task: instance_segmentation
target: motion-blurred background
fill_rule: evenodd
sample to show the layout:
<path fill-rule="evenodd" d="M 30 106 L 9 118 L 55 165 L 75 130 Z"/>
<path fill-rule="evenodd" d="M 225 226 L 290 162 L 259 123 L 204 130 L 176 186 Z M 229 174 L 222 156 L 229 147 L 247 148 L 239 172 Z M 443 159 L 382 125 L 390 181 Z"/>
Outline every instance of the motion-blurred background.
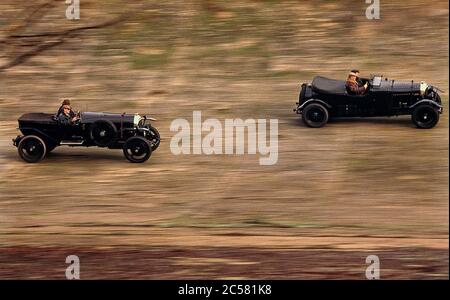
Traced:
<path fill-rule="evenodd" d="M 365 75 L 376 73 L 400 80 L 423 80 L 448 91 L 448 1 L 381 0 L 380 20 L 368 20 L 365 15 L 366 1 L 209 1 L 205 0 L 169 1 L 103 1 L 81 0 L 80 20 L 67 20 L 65 1 L 27 1 L 1 0 L 0 5 L 0 278 L 65 278 L 65 256 L 75 254 L 81 258 L 82 278 L 346 278 L 365 279 L 365 257 L 370 254 L 379 255 L 381 262 L 381 278 L 448 278 L 448 92 L 443 94 L 445 110 L 437 127 L 431 130 L 416 130 L 408 117 L 335 121 L 319 131 L 306 128 L 292 111 L 298 96 L 299 84 L 320 75 L 344 79 L 350 69 L 357 68 Z M 55 112 L 63 98 L 70 98 L 76 110 L 149 113 L 159 120 L 154 124 L 162 134 L 162 145 L 146 164 L 136 165 L 125 162 L 121 153 L 99 149 L 58 149 L 40 164 L 26 164 L 19 159 L 10 139 L 17 135 L 17 118 L 24 112 Z M 169 150 L 171 120 L 182 117 L 191 120 L 193 110 L 201 110 L 204 118 L 279 118 L 279 162 L 273 166 L 259 166 L 257 156 L 173 156 Z"/>

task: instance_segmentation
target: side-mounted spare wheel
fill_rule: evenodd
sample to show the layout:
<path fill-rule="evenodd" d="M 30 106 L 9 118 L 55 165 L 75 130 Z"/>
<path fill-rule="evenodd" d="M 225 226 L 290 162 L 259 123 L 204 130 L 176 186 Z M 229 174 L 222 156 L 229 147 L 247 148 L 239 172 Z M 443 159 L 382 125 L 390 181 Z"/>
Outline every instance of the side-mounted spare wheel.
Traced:
<path fill-rule="evenodd" d="M 99 120 L 94 122 L 91 126 L 90 133 L 90 137 L 97 146 L 102 147 L 107 147 L 111 145 L 116 141 L 117 137 L 117 129 L 115 125 L 111 121 L 107 120 Z"/>
<path fill-rule="evenodd" d="M 25 161 L 29 163 L 35 163 L 41 161 L 45 156 L 47 151 L 45 142 L 39 137 L 34 135 L 30 135 L 23 137 L 20 141 L 18 145 L 18 152 L 20 157 Z"/>
<path fill-rule="evenodd" d="M 437 108 L 429 104 L 421 104 L 414 108 L 414 109 L 412 113 L 412 122 L 419 128 L 424 129 L 428 129 L 432 128 L 438 123 L 439 119 L 439 112 Z"/>
<path fill-rule="evenodd" d="M 152 146 L 150 142 L 146 138 L 139 136 L 134 136 L 127 139 L 123 147 L 123 151 L 124 155 L 130 162 L 135 163 L 142 163 L 146 161 L 150 158 L 152 151 Z"/>
<path fill-rule="evenodd" d="M 317 128 L 324 126 L 328 121 L 329 117 L 329 113 L 326 107 L 325 108 L 322 104 L 316 103 L 313 103 L 309 104 L 303 109 L 302 114 L 302 118 L 304 122 L 308 127 Z"/>

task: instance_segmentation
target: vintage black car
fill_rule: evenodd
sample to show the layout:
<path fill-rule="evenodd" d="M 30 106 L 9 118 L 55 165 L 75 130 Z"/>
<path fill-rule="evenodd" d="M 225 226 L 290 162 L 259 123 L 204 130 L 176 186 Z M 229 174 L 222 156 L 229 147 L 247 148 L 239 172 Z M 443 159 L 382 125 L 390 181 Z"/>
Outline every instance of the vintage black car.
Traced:
<path fill-rule="evenodd" d="M 315 77 L 311 84 L 303 83 L 300 90 L 299 102 L 294 110 L 297 114 L 301 114 L 304 122 L 307 126 L 316 128 L 324 126 L 331 117 L 363 117 L 386 116 L 411 115 L 413 123 L 419 128 L 432 128 L 438 123 L 439 117 L 443 110 L 441 99 L 438 93 L 439 89 L 423 82 L 389 80 L 382 76 L 374 75 L 367 79 L 362 79 L 368 81 L 368 87 L 365 93 L 361 95 L 353 95 L 348 92 L 345 85 L 345 81 L 330 79 L 319 76 Z"/>
<path fill-rule="evenodd" d="M 31 163 L 38 162 L 44 158 L 46 154 L 50 152 L 59 146 L 65 145 L 70 146 L 95 146 L 113 149 L 123 149 L 124 156 L 131 162 L 136 163 L 142 163 L 149 159 L 153 151 L 157 149 L 160 143 L 160 137 L 159 132 L 149 123 L 155 119 L 149 117 L 136 114 L 128 114 L 88 112 L 83 112 L 78 114 L 79 119 L 72 124 L 62 124 L 54 114 L 40 113 L 28 113 L 23 115 L 18 119 L 19 129 L 23 135 L 20 135 L 13 139 L 13 144 L 18 148 L 19 156 L 25 161 Z"/>

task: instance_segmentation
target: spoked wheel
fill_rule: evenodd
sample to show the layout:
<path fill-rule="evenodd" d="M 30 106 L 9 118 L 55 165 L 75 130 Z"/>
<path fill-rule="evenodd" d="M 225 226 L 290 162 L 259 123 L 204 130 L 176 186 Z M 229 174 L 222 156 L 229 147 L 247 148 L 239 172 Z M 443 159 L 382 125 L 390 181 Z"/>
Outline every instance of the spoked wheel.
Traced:
<path fill-rule="evenodd" d="M 100 120 L 93 123 L 91 127 L 90 134 L 91 138 L 97 146 L 102 147 L 106 147 L 114 143 L 117 137 L 117 130 L 115 125 L 111 121 L 107 120 Z"/>
<path fill-rule="evenodd" d="M 152 152 L 156 150 L 159 147 L 160 143 L 160 135 L 157 129 L 152 126 L 150 126 L 148 127 L 149 131 L 149 140 L 151 144 Z"/>
<path fill-rule="evenodd" d="M 426 104 L 422 104 L 422 105 L 417 106 L 414 110 L 412 114 L 412 120 L 415 125 L 419 128 L 424 129 L 428 129 L 432 128 L 438 123 L 439 119 L 439 113 L 436 108 L 430 105 Z"/>
<path fill-rule="evenodd" d="M 22 138 L 18 145 L 18 149 L 19 155 L 23 160 L 29 163 L 35 163 L 41 161 L 45 157 L 46 151 L 46 146 L 44 141 L 40 137 L 32 135 L 29 135 Z"/>
<path fill-rule="evenodd" d="M 151 143 L 143 137 L 139 136 L 135 136 L 129 138 L 125 143 L 123 147 L 124 156 L 132 163 L 141 163 L 146 161 L 150 158 L 152 151 Z"/>
<path fill-rule="evenodd" d="M 302 118 L 305 124 L 309 127 L 318 128 L 323 126 L 328 122 L 329 114 L 327 109 L 322 105 L 318 103 L 311 103 L 304 108 L 302 112 Z"/>

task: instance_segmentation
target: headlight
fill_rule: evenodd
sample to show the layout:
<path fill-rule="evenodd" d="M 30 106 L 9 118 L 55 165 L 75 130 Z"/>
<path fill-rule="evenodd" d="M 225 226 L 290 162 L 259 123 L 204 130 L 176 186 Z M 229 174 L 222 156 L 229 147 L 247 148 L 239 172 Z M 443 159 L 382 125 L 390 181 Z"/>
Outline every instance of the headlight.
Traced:
<path fill-rule="evenodd" d="M 140 115 L 136 114 L 135 113 L 133 122 L 135 126 L 139 126 L 138 125 L 142 117 Z"/>
<path fill-rule="evenodd" d="M 428 87 L 428 84 L 423 81 L 421 81 L 420 84 L 420 94 L 423 95 L 424 95 Z"/>

